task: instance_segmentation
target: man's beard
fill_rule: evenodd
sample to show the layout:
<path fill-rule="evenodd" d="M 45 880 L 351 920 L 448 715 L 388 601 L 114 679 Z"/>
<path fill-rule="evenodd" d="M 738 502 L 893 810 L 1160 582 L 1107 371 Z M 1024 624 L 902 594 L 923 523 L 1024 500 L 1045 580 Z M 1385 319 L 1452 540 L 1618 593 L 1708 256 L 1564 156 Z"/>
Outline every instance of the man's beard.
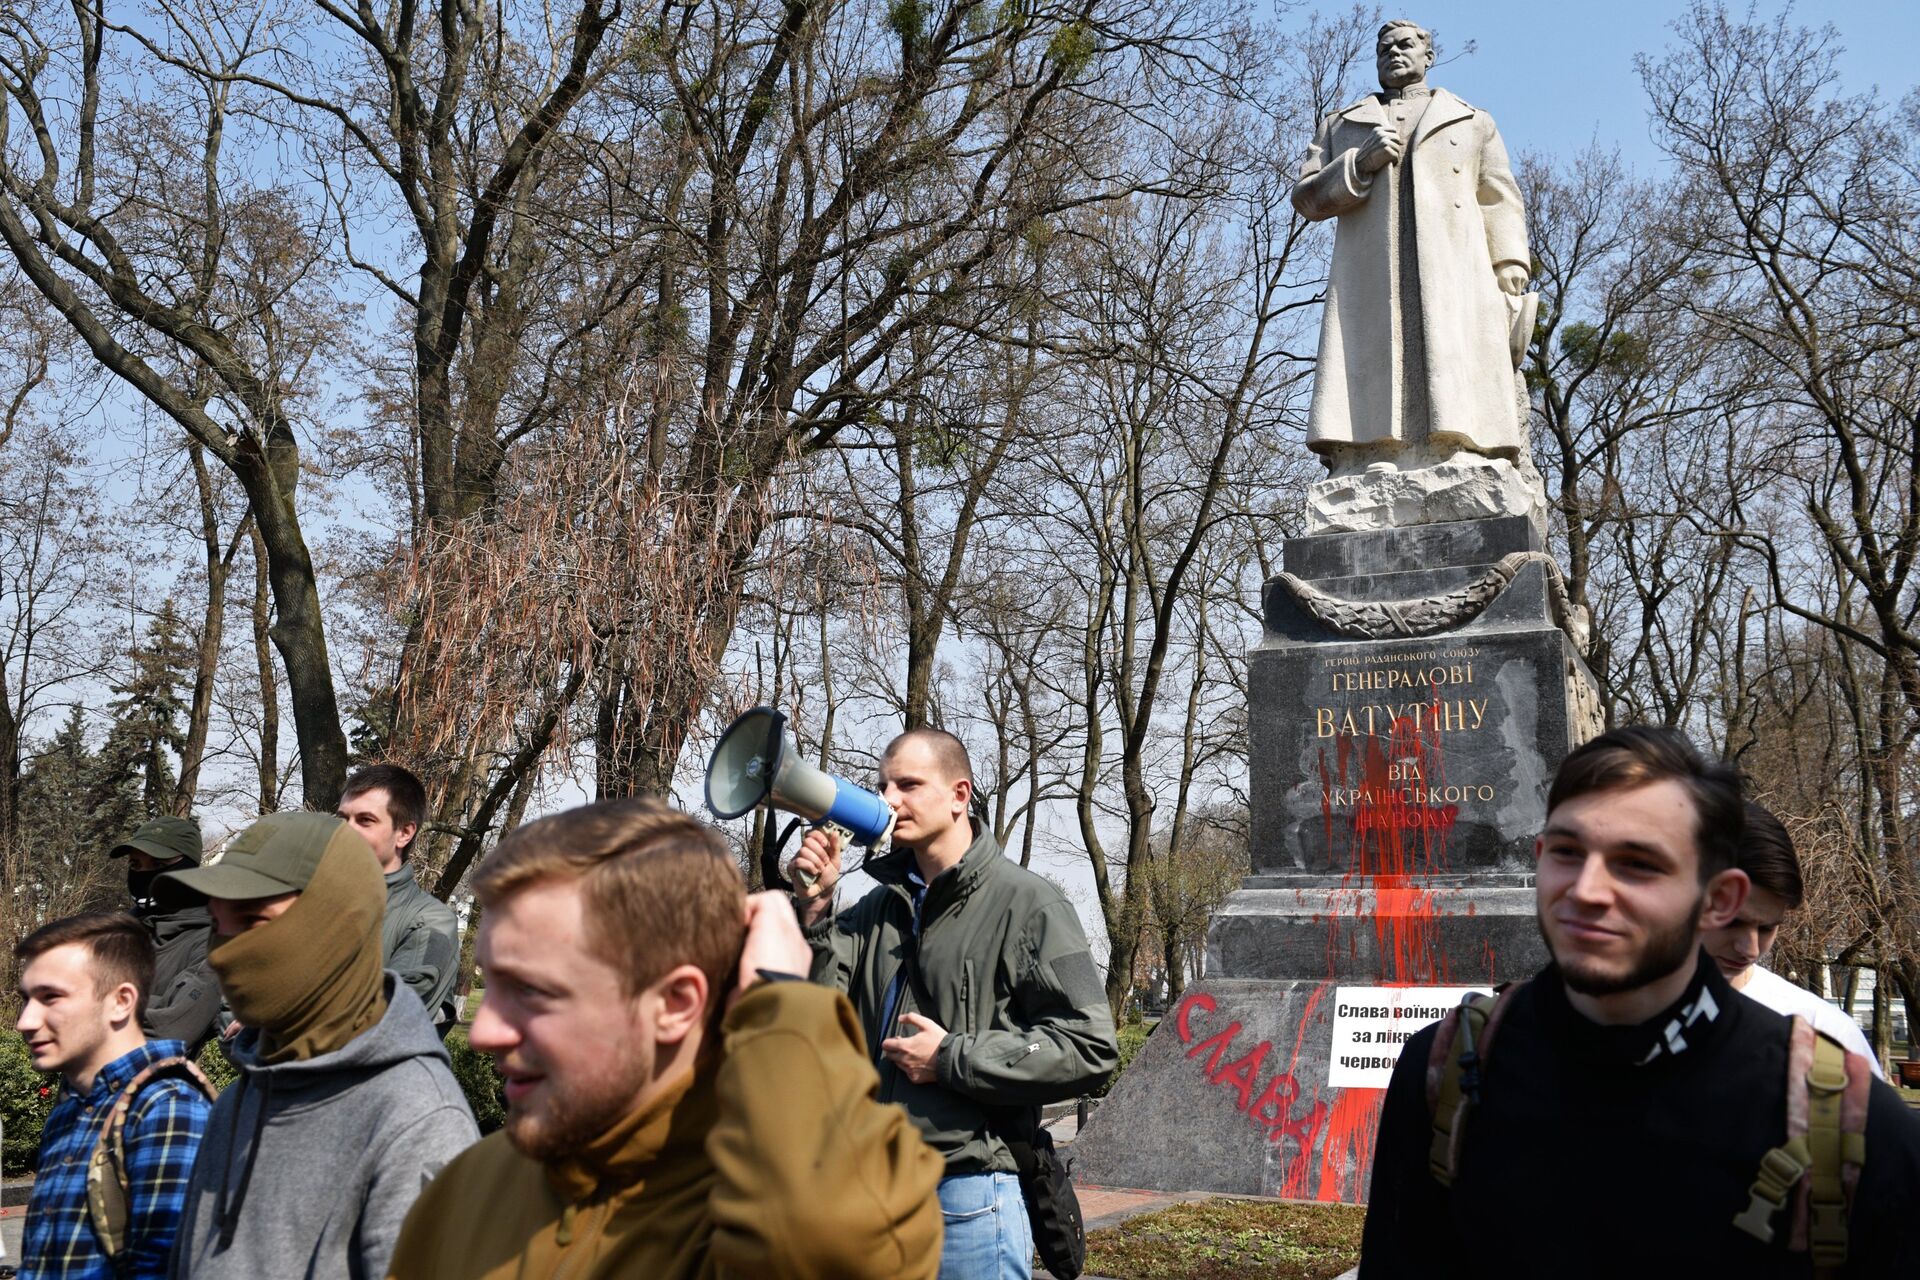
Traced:
<path fill-rule="evenodd" d="M 560 1090 L 552 1076 L 547 1077 L 540 1088 L 541 1098 L 537 1109 L 529 1110 L 510 1106 L 505 1128 L 512 1144 L 528 1157 L 545 1164 L 578 1153 L 628 1115 L 653 1071 L 652 1053 L 632 1052 L 614 1056 L 615 1070 L 609 1074 L 575 1082 Z"/>
<path fill-rule="evenodd" d="M 1553 954 L 1566 987 L 1573 992 L 1589 996 L 1608 996 L 1638 989 L 1670 975 L 1691 961 L 1698 948 L 1698 922 L 1705 905 L 1705 897 L 1702 893 L 1684 919 L 1671 928 L 1650 934 L 1634 963 L 1621 974 L 1583 964 L 1580 959 Z M 1553 953 L 1553 942 L 1543 915 L 1537 913 L 1536 922 L 1549 951 Z"/>

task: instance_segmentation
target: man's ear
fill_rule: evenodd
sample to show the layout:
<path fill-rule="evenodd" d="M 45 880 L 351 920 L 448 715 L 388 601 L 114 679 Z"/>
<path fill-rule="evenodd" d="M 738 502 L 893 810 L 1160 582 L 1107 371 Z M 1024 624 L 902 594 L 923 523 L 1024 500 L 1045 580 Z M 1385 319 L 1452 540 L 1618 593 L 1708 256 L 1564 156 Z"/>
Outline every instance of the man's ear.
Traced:
<path fill-rule="evenodd" d="M 408 824 L 395 829 L 396 849 L 403 854 L 410 856 L 413 844 L 419 830 L 418 824 Z"/>
<path fill-rule="evenodd" d="M 973 783 L 965 778 L 955 780 L 953 794 L 958 806 L 958 817 L 965 818 L 970 811 L 973 789 Z"/>
<path fill-rule="evenodd" d="M 1751 893 L 1751 881 L 1745 872 L 1736 868 L 1730 868 L 1714 875 L 1707 883 L 1704 895 L 1704 904 L 1699 922 L 1699 927 L 1713 929 L 1728 927 L 1737 918 Z"/>
<path fill-rule="evenodd" d="M 116 1027 L 131 1024 L 136 1017 L 139 1003 L 139 991 L 131 982 L 122 982 L 109 992 L 104 1003 L 109 1021 Z"/>
<path fill-rule="evenodd" d="M 654 1018 L 655 1040 L 662 1044 L 679 1044 L 691 1033 L 703 1025 L 709 1005 L 710 992 L 706 975 L 699 967 L 689 964 L 683 964 L 670 971 L 654 984 L 652 990 L 660 999 Z"/>

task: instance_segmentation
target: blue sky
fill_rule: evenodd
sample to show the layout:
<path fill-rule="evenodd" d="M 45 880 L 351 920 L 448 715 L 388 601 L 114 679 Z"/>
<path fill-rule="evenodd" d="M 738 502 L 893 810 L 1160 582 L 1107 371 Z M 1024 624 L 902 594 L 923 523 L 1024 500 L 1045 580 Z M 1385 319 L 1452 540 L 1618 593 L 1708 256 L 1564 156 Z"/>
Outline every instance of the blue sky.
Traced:
<path fill-rule="evenodd" d="M 1634 65 L 1636 54 L 1659 52 L 1670 40 L 1667 23 L 1684 8 L 1680 0 L 1604 0 L 1596 5 L 1510 0 L 1420 0 L 1385 12 L 1412 18 L 1437 31 L 1443 60 L 1432 79 L 1495 116 L 1511 151 L 1570 156 L 1593 141 L 1619 149 L 1632 167 L 1648 175 L 1658 171 L 1662 160 L 1649 138 L 1645 99 Z M 1903 39 L 1919 10 L 1911 0 L 1834 0 L 1795 7 L 1795 20 L 1808 25 L 1832 23 L 1840 33 L 1845 88 L 1856 93 L 1876 84 L 1887 100 L 1899 100 L 1920 78 Z M 95 420 L 115 420 L 114 440 L 94 440 L 117 493 L 155 481 L 143 463 L 147 433 L 171 437 L 171 425 L 134 406 L 115 388 Z M 1085 857 L 1069 848 L 1037 854 L 1040 869 L 1064 882 L 1094 934 L 1100 931 Z M 337 489 L 334 519 L 354 528 L 365 523 L 354 509 L 359 492 L 350 484 Z M 335 661 L 344 667 L 353 660 L 347 644 L 335 637 Z M 328 526 L 328 514 L 317 510 L 308 516 L 313 532 Z M 1045 829 L 1064 831 L 1065 810 L 1051 815 Z M 291 726 L 282 725 L 282 757 L 292 750 Z M 579 797 L 563 794 L 544 798 L 549 809 Z M 143 584 L 129 582 L 130 607 Z M 1330 14 L 1341 5 L 1323 2 L 1315 6 Z M 1763 18 L 1779 11 L 1777 3 L 1762 7 Z M 1308 141 L 1304 136 L 1295 141 L 1296 158 Z M 695 792 L 683 797 L 694 807 L 700 798 Z M 1362 82 L 1371 84 L 1371 68 L 1365 68 Z"/>
<path fill-rule="evenodd" d="M 1618 149 L 1635 169 L 1651 175 L 1662 161 L 1647 132 L 1646 101 L 1633 63 L 1637 53 L 1658 53 L 1670 40 L 1669 22 L 1685 9 L 1680 0 L 1602 0 L 1598 4 L 1504 0 L 1420 0 L 1402 10 L 1386 9 L 1419 22 L 1435 32 L 1442 60 L 1431 79 L 1494 115 L 1511 152 L 1540 151 L 1567 156 L 1595 140 Z M 1886 99 L 1897 101 L 1919 80 L 1908 40 L 1894 37 L 1908 32 L 1920 10 L 1911 0 L 1829 0 L 1793 6 L 1794 21 L 1813 28 L 1830 22 L 1840 33 L 1842 73 L 1847 90 L 1858 92 L 1877 84 Z M 1761 7 L 1763 20 L 1780 11 L 1776 3 Z M 1461 55 L 1470 40 L 1476 49 Z"/>
<path fill-rule="evenodd" d="M 1406 16 L 1435 31 L 1441 59 L 1431 79 L 1495 116 L 1510 151 L 1568 157 L 1593 142 L 1618 149 L 1629 166 L 1647 176 L 1657 176 L 1665 162 L 1649 135 L 1645 94 L 1635 67 L 1636 54 L 1658 55 L 1671 41 L 1670 21 L 1686 10 L 1682 0 L 1611 0 L 1590 4 L 1533 0 L 1419 0 L 1404 7 L 1384 6 L 1383 17 Z M 1896 102 L 1920 81 L 1920 64 L 1912 61 L 1904 35 L 1920 11 L 1912 0 L 1834 0 L 1821 5 L 1799 4 L 1790 11 L 1797 26 L 1833 25 L 1839 32 L 1842 89 L 1858 94 L 1877 84 L 1884 99 Z M 1061 883 L 1078 908 L 1098 951 L 1106 951 L 1090 873 L 1083 855 L 1075 850 L 1061 810 L 1042 826 L 1058 838 L 1035 857 L 1036 868 Z M 1778 2 L 1760 6 L 1759 21 L 1769 21 L 1782 9 Z M 1359 70 L 1360 84 L 1374 85 L 1371 66 Z M 1329 16 L 1337 5 L 1314 5 Z"/>

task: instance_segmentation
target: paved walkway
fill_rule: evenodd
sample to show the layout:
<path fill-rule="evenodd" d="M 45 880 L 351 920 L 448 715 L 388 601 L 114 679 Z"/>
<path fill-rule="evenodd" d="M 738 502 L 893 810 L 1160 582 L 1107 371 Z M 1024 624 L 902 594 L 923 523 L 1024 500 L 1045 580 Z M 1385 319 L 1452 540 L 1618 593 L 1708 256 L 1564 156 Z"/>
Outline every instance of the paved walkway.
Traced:
<path fill-rule="evenodd" d="M 0 1259 L 0 1268 L 16 1267 L 19 1263 L 25 1212 L 24 1205 L 0 1208 L 0 1244 L 4 1245 L 4 1257 Z"/>
<path fill-rule="evenodd" d="M 1165 1192 L 1075 1184 L 1086 1230 L 1090 1231 L 1118 1226 L 1133 1217 L 1167 1208 L 1177 1204 L 1209 1199 L 1209 1194 L 1200 1192 Z"/>

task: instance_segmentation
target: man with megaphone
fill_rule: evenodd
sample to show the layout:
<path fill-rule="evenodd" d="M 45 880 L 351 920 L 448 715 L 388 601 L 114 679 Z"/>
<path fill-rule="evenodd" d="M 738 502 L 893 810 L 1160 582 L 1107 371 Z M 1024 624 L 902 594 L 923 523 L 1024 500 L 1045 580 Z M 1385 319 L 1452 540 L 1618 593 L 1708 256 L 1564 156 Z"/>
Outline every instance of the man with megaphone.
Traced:
<path fill-rule="evenodd" d="M 890 743 L 879 768 L 880 793 L 893 813 L 891 849 L 863 866 L 879 886 L 836 914 L 834 890 L 841 873 L 840 838 L 826 825 L 811 831 L 793 862 L 796 905 L 814 953 L 813 979 L 848 994 L 881 1077 L 880 1101 L 900 1103 L 947 1166 L 939 1191 L 946 1231 L 940 1280 L 1028 1280 L 1035 1242 L 1055 1275 L 1077 1275 L 1078 1210 L 1039 1121 L 1039 1105 L 1077 1096 L 1098 1085 L 1118 1064 L 1115 1029 L 1099 975 L 1076 912 L 1055 885 L 1006 859 L 995 839 L 968 816 L 975 783 L 964 744 L 945 730 L 917 729 Z"/>

